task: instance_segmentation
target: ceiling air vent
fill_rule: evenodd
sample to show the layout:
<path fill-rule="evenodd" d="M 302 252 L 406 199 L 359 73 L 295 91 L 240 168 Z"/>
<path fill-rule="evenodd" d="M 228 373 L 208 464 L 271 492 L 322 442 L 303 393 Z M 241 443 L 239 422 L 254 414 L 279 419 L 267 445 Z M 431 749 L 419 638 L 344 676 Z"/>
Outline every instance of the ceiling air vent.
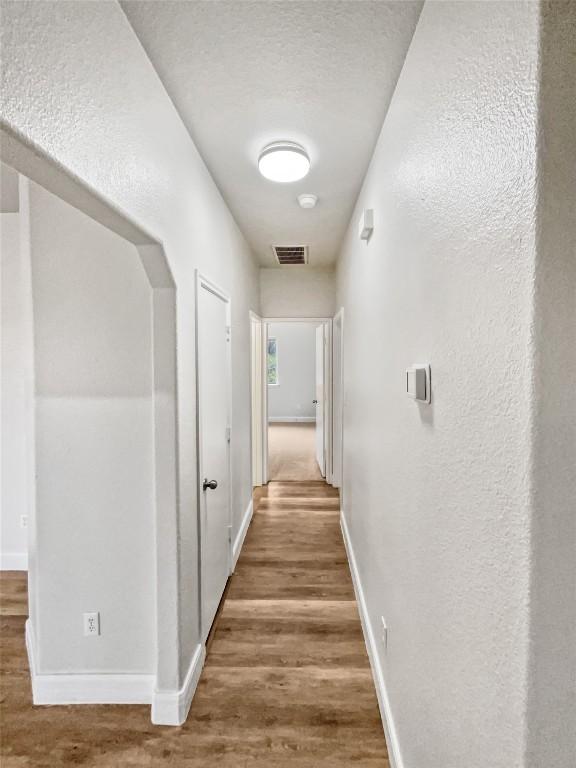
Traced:
<path fill-rule="evenodd" d="M 305 246 L 298 245 L 300 246 L 273 246 L 273 250 L 280 265 L 299 265 L 307 263 L 308 248 Z"/>

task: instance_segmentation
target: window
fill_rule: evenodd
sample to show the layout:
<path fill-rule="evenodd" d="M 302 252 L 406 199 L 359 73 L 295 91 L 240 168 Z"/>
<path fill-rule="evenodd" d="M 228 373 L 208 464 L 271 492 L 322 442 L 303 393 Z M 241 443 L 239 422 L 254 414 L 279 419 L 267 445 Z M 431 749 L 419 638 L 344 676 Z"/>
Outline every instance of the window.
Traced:
<path fill-rule="evenodd" d="M 279 385 L 278 370 L 278 364 L 277 343 L 276 338 L 268 338 L 267 349 L 267 381 L 268 385 Z"/>

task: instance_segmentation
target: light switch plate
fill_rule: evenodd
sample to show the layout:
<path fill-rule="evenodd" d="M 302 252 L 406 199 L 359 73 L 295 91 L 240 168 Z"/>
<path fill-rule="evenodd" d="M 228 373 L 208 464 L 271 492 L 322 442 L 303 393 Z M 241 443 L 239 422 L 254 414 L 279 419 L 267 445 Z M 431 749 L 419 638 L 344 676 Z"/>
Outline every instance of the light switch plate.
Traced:
<path fill-rule="evenodd" d="M 359 235 L 360 239 L 367 241 L 370 239 L 374 228 L 374 213 L 373 209 L 364 209 L 361 215 L 359 225 Z"/>
<path fill-rule="evenodd" d="M 408 396 L 420 402 L 431 403 L 431 379 L 430 366 L 427 364 L 414 364 L 406 370 L 406 391 Z"/>

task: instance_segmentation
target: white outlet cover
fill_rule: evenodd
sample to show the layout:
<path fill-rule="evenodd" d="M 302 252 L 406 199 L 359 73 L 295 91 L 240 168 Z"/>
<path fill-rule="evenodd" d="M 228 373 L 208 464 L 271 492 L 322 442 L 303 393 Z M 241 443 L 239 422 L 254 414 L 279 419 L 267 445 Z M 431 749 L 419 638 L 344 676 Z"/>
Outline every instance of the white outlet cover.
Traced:
<path fill-rule="evenodd" d="M 100 635 L 100 618 L 98 612 L 87 612 L 83 614 L 84 636 L 96 636 Z"/>
<path fill-rule="evenodd" d="M 21 529 L 22 528 L 27 528 L 28 526 L 28 516 L 26 515 L 21 515 L 20 520 Z"/>

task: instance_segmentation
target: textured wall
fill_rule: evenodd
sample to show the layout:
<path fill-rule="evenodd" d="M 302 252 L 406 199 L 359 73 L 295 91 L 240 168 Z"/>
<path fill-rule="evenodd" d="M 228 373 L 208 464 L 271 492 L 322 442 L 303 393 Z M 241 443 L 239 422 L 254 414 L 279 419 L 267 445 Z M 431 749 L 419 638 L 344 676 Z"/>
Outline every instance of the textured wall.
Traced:
<path fill-rule="evenodd" d="M 327 317 L 333 315 L 335 304 L 335 272 L 328 270 L 317 270 L 304 266 L 293 266 L 281 268 L 260 268 L 261 311 L 264 317 Z"/>
<path fill-rule="evenodd" d="M 163 244 L 177 286 L 179 486 L 179 539 L 173 549 L 179 552 L 180 626 L 161 627 L 172 636 L 177 662 L 159 683 L 164 688 L 179 688 L 198 640 L 198 617 L 195 418 L 194 271 L 197 267 L 231 293 L 234 384 L 232 449 L 234 522 L 237 527 L 251 497 L 249 434 L 249 341 L 248 308 L 259 309 L 258 274 L 252 255 L 155 72 L 118 4 L 107 2 L 75 3 L 3 2 L 2 118 L 11 133 L 37 148 L 62 169 L 81 180 L 99 197 Z"/>
<path fill-rule="evenodd" d="M 286 417 L 315 417 L 315 407 L 312 402 L 315 397 L 315 348 L 316 340 L 315 331 L 316 325 L 305 323 L 271 323 L 268 328 L 268 336 L 276 338 L 278 346 L 279 384 L 268 387 L 268 415 L 273 418 Z"/>
<path fill-rule="evenodd" d="M 524 765 L 531 545 L 531 394 L 533 390 L 533 299 L 535 271 L 537 94 L 539 10 L 536 3 L 430 2 L 425 5 L 341 253 L 338 272 L 339 300 L 346 310 L 344 507 L 376 637 L 382 614 L 389 626 L 388 649 L 378 648 L 405 768 L 517 768 Z M 416 361 L 432 364 L 432 405 L 419 405 L 405 396 L 405 367 Z M 375 210 L 375 232 L 368 245 L 357 238 L 358 215 L 365 206 Z"/>

